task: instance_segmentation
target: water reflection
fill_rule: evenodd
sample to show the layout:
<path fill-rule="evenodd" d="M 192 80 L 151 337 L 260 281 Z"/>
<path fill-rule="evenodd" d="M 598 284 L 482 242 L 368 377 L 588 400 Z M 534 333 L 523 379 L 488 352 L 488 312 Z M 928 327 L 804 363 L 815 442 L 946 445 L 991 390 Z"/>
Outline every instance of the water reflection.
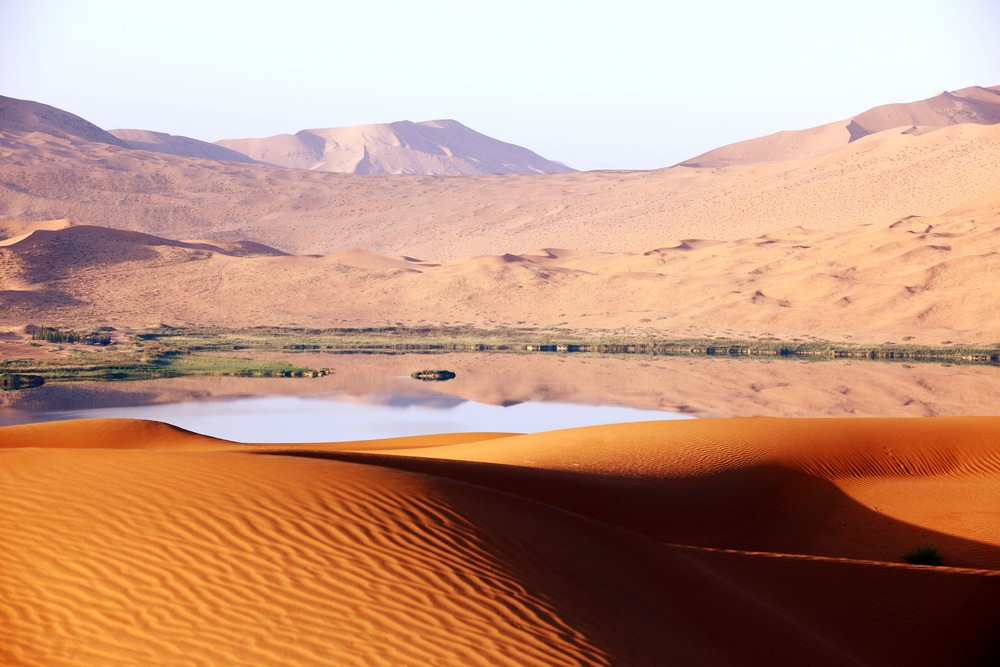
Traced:
<path fill-rule="evenodd" d="M 217 378 L 183 378 L 137 382 L 48 385 L 35 389 L 0 393 L 0 425 L 79 417 L 125 416 L 165 420 L 204 433 L 206 423 L 235 422 L 234 430 L 214 433 L 236 439 L 269 440 L 341 440 L 448 431 L 534 431 L 596 423 L 670 417 L 675 414 L 709 417 L 766 415 L 786 417 L 984 415 L 1000 414 L 1000 367 L 853 361 L 799 361 L 772 359 L 617 357 L 577 354 L 435 354 L 433 366 L 457 371 L 458 378 L 445 382 L 418 382 L 408 373 L 428 365 L 426 355 L 345 355 L 287 353 L 267 356 L 302 365 L 334 368 L 335 375 L 311 379 Z"/>
<path fill-rule="evenodd" d="M 619 407 L 530 402 L 507 408 L 458 399 L 430 400 L 396 397 L 385 403 L 360 404 L 331 397 L 268 396 L 201 402 L 185 402 L 156 405 L 32 413 L 31 421 L 108 417 L 155 419 L 200 433 L 243 442 L 313 442 L 359 440 L 401 436 L 456 432 L 535 432 L 606 423 L 656 420 L 682 416 L 664 412 Z"/>

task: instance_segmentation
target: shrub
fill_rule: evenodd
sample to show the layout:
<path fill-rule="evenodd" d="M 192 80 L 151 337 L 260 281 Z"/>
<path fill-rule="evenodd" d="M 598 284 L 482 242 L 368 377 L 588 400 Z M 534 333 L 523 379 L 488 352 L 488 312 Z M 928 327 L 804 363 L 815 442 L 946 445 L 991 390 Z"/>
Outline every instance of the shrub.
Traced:
<path fill-rule="evenodd" d="M 921 565 L 931 565 L 933 566 L 940 565 L 942 561 L 942 556 L 940 552 L 936 547 L 924 545 L 916 547 L 905 554 L 903 558 L 907 563 Z"/>
<path fill-rule="evenodd" d="M 411 373 L 411 377 L 421 380 L 428 381 L 438 381 L 449 380 L 455 378 L 457 374 L 448 370 L 434 369 L 432 370 L 422 370 Z"/>

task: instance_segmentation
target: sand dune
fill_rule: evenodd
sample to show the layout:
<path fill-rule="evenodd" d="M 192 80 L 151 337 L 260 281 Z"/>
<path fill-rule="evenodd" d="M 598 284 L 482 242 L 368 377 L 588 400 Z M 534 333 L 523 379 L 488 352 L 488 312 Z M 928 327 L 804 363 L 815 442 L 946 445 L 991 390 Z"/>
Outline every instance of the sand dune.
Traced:
<path fill-rule="evenodd" d="M 907 542 L 923 538 L 948 544 L 954 566 L 991 569 L 1000 568 L 1000 533 L 989 517 L 995 501 L 989 500 L 1000 455 L 991 434 L 999 422 L 996 418 L 790 420 L 756 419 L 685 421 L 668 426 L 658 422 L 578 429 L 500 439 L 478 444 L 473 452 L 463 445 L 411 450 L 394 449 L 391 455 L 407 459 L 383 464 L 473 480 L 494 487 L 493 478 L 523 494 L 593 517 L 628 526 L 660 541 L 716 548 L 793 553 L 870 560 L 895 560 Z M 947 534 L 927 536 L 941 516 L 952 514 L 957 518 Z M 878 541 L 858 540 L 859 525 L 878 534 Z M 897 522 L 870 517 L 873 507 Z M 501 472 L 473 461 L 506 467 Z M 648 512 L 635 517 L 634 507 L 646 507 Z M 440 463 L 442 459 L 464 462 L 457 466 Z M 629 480 L 619 488 L 607 480 Z M 713 517 L 710 525 L 704 523 L 703 511 Z M 433 459 L 423 465 L 410 458 Z M 566 493 L 569 486 L 579 484 L 577 491 Z"/>
<path fill-rule="evenodd" d="M 815 157 L 831 153 L 865 136 L 897 128 L 909 134 L 924 134 L 943 127 L 966 123 L 990 125 L 1000 123 L 1000 86 L 988 88 L 975 86 L 951 92 L 944 91 L 933 97 L 915 102 L 881 105 L 845 120 L 803 130 L 785 131 L 721 147 L 681 162 L 683 166 L 716 168 L 734 165 Z"/>
<path fill-rule="evenodd" d="M 284 256 L 268 246 L 176 242 L 139 233 L 86 226 L 34 230 L 21 222 L 10 230 L 20 235 L 0 246 L 1 325 L 16 326 L 34 322 L 145 326 L 151 323 L 253 325 L 345 326 L 455 324 L 564 327 L 572 329 L 645 331 L 675 336 L 777 337 L 785 339 L 942 344 L 956 342 L 992 345 L 1000 328 L 1000 310 L 990 289 L 1000 253 L 1000 212 L 989 212 L 993 193 L 968 204 L 970 215 L 915 217 L 826 231 L 794 227 L 736 241 L 706 242 L 691 239 L 639 253 L 624 254 L 550 250 L 434 262 L 407 256 L 389 257 L 358 249 L 321 257 Z"/>
<path fill-rule="evenodd" d="M 166 133 L 134 129 L 111 129 L 109 133 L 127 143 L 131 148 L 174 155 L 214 160 L 220 160 L 249 163 L 256 161 L 239 152 L 222 147 L 214 144 L 183 136 L 173 135 Z"/>
<path fill-rule="evenodd" d="M 528 174 L 570 173 L 576 170 L 548 160 L 525 148 L 497 140 L 475 131 L 454 120 L 435 120 L 415 123 L 409 121 L 336 128 L 303 130 L 293 135 L 287 134 L 266 138 L 220 140 L 215 144 L 248 156 L 256 160 L 284 167 L 355 174 L 425 174 L 448 175 L 524 173 Z"/>
<path fill-rule="evenodd" d="M 36 102 L 0 96 L 0 131 L 6 133 L 11 132 L 28 134 L 37 133 L 47 134 L 75 142 L 95 142 L 129 149 L 129 144 L 80 117 L 57 108 Z"/>
<path fill-rule="evenodd" d="M 671 245 L 674 239 L 741 239 L 788 227 L 831 229 L 867 223 L 887 224 L 907 215 L 939 215 L 996 188 L 1000 176 L 1000 126 L 963 123 L 916 135 L 898 127 L 867 135 L 823 155 L 796 153 L 793 159 L 717 169 L 677 167 L 654 172 L 607 172 L 449 176 L 362 176 L 229 163 L 153 153 L 67 138 L 59 129 L 26 133 L 0 125 L 0 217 L 16 220 L 72 217 L 83 222 L 181 239 L 253 240 L 296 254 L 329 254 L 351 248 L 436 261 L 481 255 L 525 254 L 539 248 L 568 248 L 590 252 L 636 253 Z"/>
<path fill-rule="evenodd" d="M 0 577 L 3 657 L 11 665 L 178 664 L 197 656 L 200 664 L 722 664 L 983 664 L 996 658 L 994 602 L 1000 588 L 1000 537 L 996 503 L 997 419 L 930 420 L 731 420 L 610 426 L 525 436 L 433 436 L 404 441 L 285 446 L 237 445 L 147 422 L 105 420 L 0 428 L 5 513 L 0 528 L 8 557 Z M 917 539 L 938 544 L 946 567 L 909 566 L 900 557 Z"/>
<path fill-rule="evenodd" d="M 1000 212 L 1000 189 L 996 189 L 991 191 L 949 211 L 944 215 L 949 216 L 973 216 L 977 214 L 988 214 Z"/>

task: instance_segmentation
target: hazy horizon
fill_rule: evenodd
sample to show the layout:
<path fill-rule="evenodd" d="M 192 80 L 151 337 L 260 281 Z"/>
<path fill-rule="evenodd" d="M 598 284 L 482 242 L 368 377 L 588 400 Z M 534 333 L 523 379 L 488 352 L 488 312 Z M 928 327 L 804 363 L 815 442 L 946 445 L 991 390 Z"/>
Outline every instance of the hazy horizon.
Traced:
<path fill-rule="evenodd" d="M 207 140 L 268 136 L 311 128 L 451 118 L 492 137 L 521 146 L 580 170 L 661 168 L 722 145 L 783 130 L 804 128 L 843 118 L 880 104 L 918 100 L 945 90 L 1000 84 L 1000 48 L 989 34 L 1000 22 L 1000 6 L 985 0 L 865 3 L 852 1 L 808 7 L 782 0 L 763 7 L 727 2 L 708 7 L 638 2 L 572 4 L 516 2 L 494 5 L 442 2 L 417 6 L 400 2 L 374 2 L 363 7 L 309 1 L 285 3 L 280 11 L 265 3 L 173 3 L 166 7 L 109 0 L 80 4 L 0 0 L 0 94 L 42 102 L 76 113 L 106 129 L 136 128 Z"/>

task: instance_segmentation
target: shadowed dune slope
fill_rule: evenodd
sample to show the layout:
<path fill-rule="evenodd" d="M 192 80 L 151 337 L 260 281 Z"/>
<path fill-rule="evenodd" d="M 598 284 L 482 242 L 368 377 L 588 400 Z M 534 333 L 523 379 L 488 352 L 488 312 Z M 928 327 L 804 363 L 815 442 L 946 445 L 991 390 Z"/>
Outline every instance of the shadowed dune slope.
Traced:
<path fill-rule="evenodd" d="M 989 547 L 981 548 L 979 569 L 953 567 L 972 557 L 956 545 L 974 540 L 963 515 L 976 512 L 993 516 L 977 534 L 980 543 L 997 545 L 996 497 L 973 510 L 967 498 L 935 497 L 933 505 L 948 506 L 923 530 L 954 537 L 943 568 L 916 567 L 880 559 L 817 555 L 811 550 L 782 552 L 781 532 L 819 536 L 834 530 L 828 514 L 804 525 L 798 505 L 814 509 L 825 504 L 828 488 L 863 479 L 873 489 L 881 484 L 956 479 L 995 486 L 999 419 L 957 420 L 734 420 L 617 425 L 526 436 L 482 435 L 417 438 L 412 451 L 398 450 L 400 439 L 345 445 L 368 453 L 338 451 L 340 445 L 254 446 L 213 440 L 150 422 L 101 420 L 0 428 L 0 489 L 5 509 L 0 526 L 6 557 L 0 576 L 3 659 L 12 665 L 217 664 L 657 665 L 665 664 L 980 664 L 996 657 L 998 573 Z M 669 534 L 673 522 L 721 534 L 755 511 L 741 539 L 757 549 L 709 548 L 695 540 L 666 545 L 628 517 L 655 517 Z M 909 520 L 920 520 L 925 492 L 898 489 L 887 510 L 866 510 L 886 521 L 913 505 Z M 891 544 L 891 531 L 872 524 L 855 525 L 854 546 Z M 650 504 L 633 490 L 659 484 L 669 497 L 680 483 L 688 489 L 668 503 Z M 543 500 L 524 472 L 550 477 L 556 488 Z M 429 466 L 422 472 L 392 469 L 402 461 Z M 332 459 L 367 455 L 364 465 Z M 586 510 L 588 505 L 607 505 L 604 517 Z M 785 472 L 760 476 L 764 464 Z M 373 453 L 385 446 L 403 457 Z M 709 498 L 712 485 L 724 499 Z"/>
<path fill-rule="evenodd" d="M 242 153 L 213 144 L 188 137 L 137 129 L 112 129 L 108 133 L 126 142 L 131 147 L 135 149 L 188 157 L 248 163 L 257 162 Z"/>
<path fill-rule="evenodd" d="M 521 436 L 470 445 L 392 452 L 401 467 L 478 480 L 491 486 L 498 479 L 510 490 L 608 521 L 629 526 L 659 540 L 710 547 L 895 561 L 916 541 L 936 539 L 949 552 L 952 565 L 1000 570 L 1000 524 L 996 524 L 1000 445 L 996 439 L 1000 418 L 786 420 L 759 418 L 616 425 Z M 637 514 L 635 507 L 647 507 L 650 511 Z"/>

